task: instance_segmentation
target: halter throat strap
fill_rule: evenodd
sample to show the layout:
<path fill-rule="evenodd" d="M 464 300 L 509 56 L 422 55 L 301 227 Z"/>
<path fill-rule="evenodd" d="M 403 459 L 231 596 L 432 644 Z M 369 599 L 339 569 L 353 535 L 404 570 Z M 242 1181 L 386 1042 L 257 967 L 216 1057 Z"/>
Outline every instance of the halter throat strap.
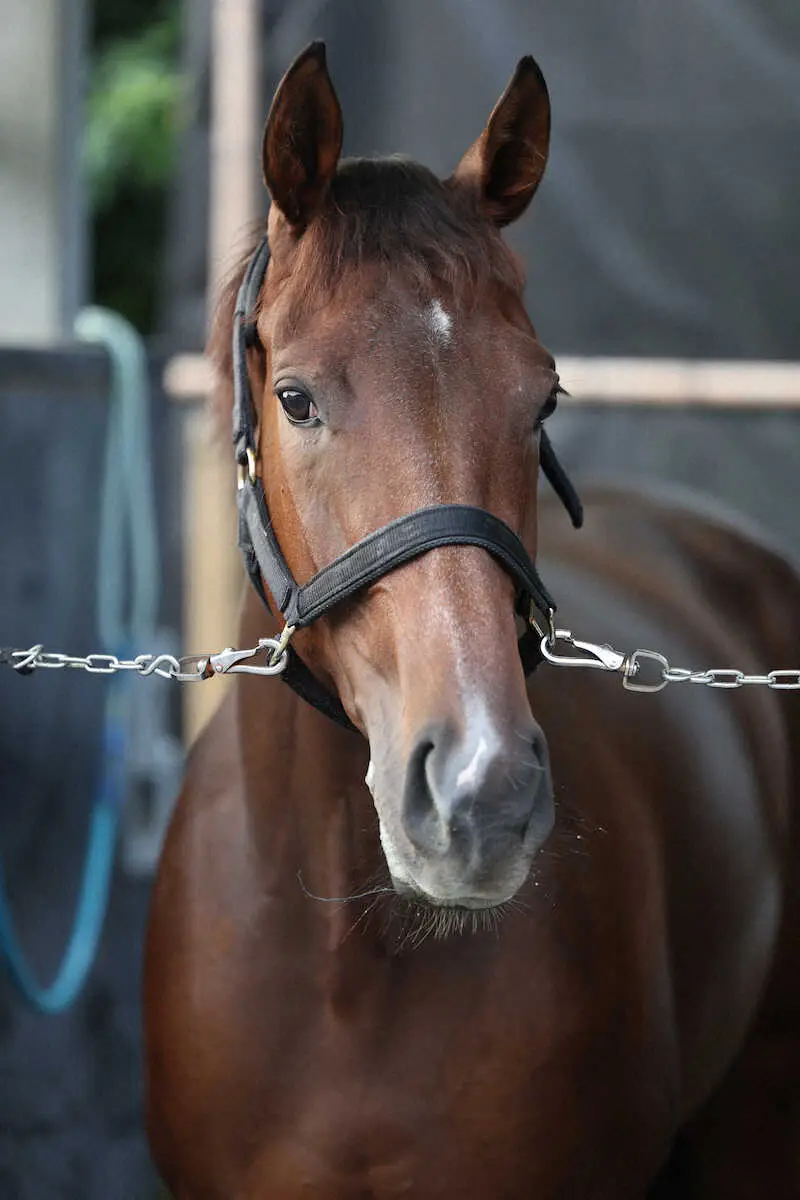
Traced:
<path fill-rule="evenodd" d="M 295 580 L 284 557 L 273 528 L 261 479 L 256 471 L 256 416 L 247 369 L 247 349 L 255 340 L 254 312 L 269 262 L 269 245 L 265 234 L 250 261 L 235 301 L 233 324 L 233 439 L 238 470 L 239 545 L 248 575 L 263 603 L 269 608 L 267 589 L 288 625 L 301 629 L 405 563 L 442 546 L 469 545 L 483 548 L 499 562 L 516 583 L 517 611 L 527 619 L 536 610 L 551 620 L 556 607 L 521 540 L 502 520 L 485 510 L 465 505 L 443 504 L 409 513 L 368 535 L 300 586 Z M 305 700 L 344 727 L 354 728 L 337 697 L 331 695 L 289 646 L 287 668 L 282 677 Z M 542 430 L 541 465 L 577 527 L 583 518 L 579 499 Z M 542 660 L 538 639 L 529 628 L 518 643 L 525 675 L 530 674 Z"/>

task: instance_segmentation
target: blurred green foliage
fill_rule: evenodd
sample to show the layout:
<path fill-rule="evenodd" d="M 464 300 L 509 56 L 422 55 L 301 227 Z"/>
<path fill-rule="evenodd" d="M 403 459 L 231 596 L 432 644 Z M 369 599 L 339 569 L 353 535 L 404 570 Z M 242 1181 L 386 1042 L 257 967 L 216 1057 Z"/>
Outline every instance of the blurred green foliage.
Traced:
<path fill-rule="evenodd" d="M 85 146 L 85 160 L 93 209 L 97 211 L 112 206 L 122 187 L 131 183 L 157 189 L 169 181 L 173 161 L 175 120 L 179 83 L 172 61 L 175 43 L 174 22 L 163 20 L 133 40 L 113 43 L 98 59 L 94 67 Z"/>
<path fill-rule="evenodd" d="M 121 312 L 144 334 L 156 332 L 162 289 L 168 199 L 175 160 L 180 81 L 177 63 L 179 39 L 179 0 L 94 0 L 91 52 L 91 81 L 84 146 L 84 161 L 91 207 L 93 300 Z"/>
<path fill-rule="evenodd" d="M 118 39 L 132 39 L 137 37 L 143 29 L 175 16 L 179 7 L 175 0 L 93 0 L 92 11 L 92 41 L 100 51 Z"/>

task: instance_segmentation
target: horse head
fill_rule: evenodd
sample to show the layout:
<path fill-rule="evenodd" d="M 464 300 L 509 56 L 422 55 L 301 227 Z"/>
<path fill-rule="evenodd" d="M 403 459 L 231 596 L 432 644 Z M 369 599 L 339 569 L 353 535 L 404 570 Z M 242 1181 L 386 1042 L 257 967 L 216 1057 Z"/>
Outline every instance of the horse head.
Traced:
<path fill-rule="evenodd" d="M 522 273 L 499 230 L 525 212 L 546 166 L 550 123 L 549 94 L 534 60 L 524 57 L 480 136 L 445 181 L 416 163 L 400 158 L 341 160 L 342 116 L 320 43 L 297 58 L 277 89 L 263 133 L 263 174 L 272 202 L 268 222 L 270 260 L 255 312 L 255 336 L 246 360 L 256 419 L 257 460 L 275 535 L 296 580 L 308 579 L 369 533 L 417 509 L 442 504 L 472 505 L 499 517 L 518 535 L 531 557 L 535 555 L 540 426 L 559 388 L 552 358 L 539 343 L 522 301 Z M 382 847 L 396 889 L 431 905 L 478 909 L 496 906 L 517 892 L 554 823 L 553 794 L 545 737 L 532 714 L 518 650 L 513 581 L 493 555 L 473 545 L 439 547 L 393 570 L 297 635 L 297 650 L 316 676 L 337 693 L 349 717 L 369 741 L 371 757 L 366 781 L 377 809 Z"/>

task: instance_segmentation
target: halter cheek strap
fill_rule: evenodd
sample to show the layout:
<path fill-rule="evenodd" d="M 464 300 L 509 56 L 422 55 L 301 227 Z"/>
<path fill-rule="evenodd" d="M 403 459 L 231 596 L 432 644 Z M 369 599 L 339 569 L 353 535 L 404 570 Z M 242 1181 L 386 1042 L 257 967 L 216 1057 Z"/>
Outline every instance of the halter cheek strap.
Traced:
<path fill-rule="evenodd" d="M 502 520 L 485 510 L 465 505 L 443 504 L 412 512 L 371 533 L 302 585 L 297 584 L 283 555 L 274 532 L 261 479 L 255 472 L 255 410 L 247 371 L 246 352 L 254 336 L 253 313 L 269 262 L 269 246 L 265 235 L 251 259 L 237 296 L 233 324 L 233 377 L 234 391 L 233 438 L 238 469 L 239 544 L 247 573 L 264 604 L 269 608 L 267 588 L 289 627 L 304 628 L 396 568 L 428 552 L 444 546 L 463 545 L 478 546 L 492 555 L 516 582 L 516 608 L 527 620 L 536 609 L 550 621 L 556 607 L 521 540 Z M 302 698 L 346 728 L 354 728 L 337 697 L 329 693 L 289 645 L 287 667 L 282 677 Z M 541 467 L 578 527 L 582 522 L 582 509 L 576 493 L 556 457 L 549 440 L 542 430 L 540 446 Z M 542 662 L 538 638 L 530 629 L 519 639 L 519 653 L 527 676 Z"/>

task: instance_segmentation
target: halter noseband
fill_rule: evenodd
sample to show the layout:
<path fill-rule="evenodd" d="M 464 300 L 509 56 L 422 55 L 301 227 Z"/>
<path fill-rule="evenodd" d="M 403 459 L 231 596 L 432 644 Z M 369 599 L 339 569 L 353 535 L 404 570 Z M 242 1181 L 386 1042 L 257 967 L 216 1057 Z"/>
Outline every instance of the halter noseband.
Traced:
<path fill-rule="evenodd" d="M 480 547 L 497 559 L 517 585 L 516 610 L 528 621 L 537 610 L 551 623 L 556 607 L 522 542 L 506 523 L 484 509 L 464 505 L 444 504 L 418 510 L 395 520 L 365 537 L 302 585 L 297 584 L 282 553 L 272 525 L 261 478 L 256 471 L 255 409 L 247 369 L 246 350 L 254 342 L 255 328 L 252 316 L 271 256 L 266 234 L 251 258 L 237 296 L 233 321 L 233 438 L 238 469 L 239 544 L 248 576 L 268 610 L 267 588 L 291 630 L 308 625 L 400 565 L 440 546 L 469 545 Z M 322 685 L 291 646 L 286 645 L 287 665 L 282 678 L 306 701 L 345 728 L 354 728 L 338 698 Z M 582 508 L 578 496 L 555 455 L 545 431 L 540 432 L 540 464 L 577 528 L 582 524 Z M 541 663 L 540 640 L 529 628 L 517 643 L 526 676 Z"/>

